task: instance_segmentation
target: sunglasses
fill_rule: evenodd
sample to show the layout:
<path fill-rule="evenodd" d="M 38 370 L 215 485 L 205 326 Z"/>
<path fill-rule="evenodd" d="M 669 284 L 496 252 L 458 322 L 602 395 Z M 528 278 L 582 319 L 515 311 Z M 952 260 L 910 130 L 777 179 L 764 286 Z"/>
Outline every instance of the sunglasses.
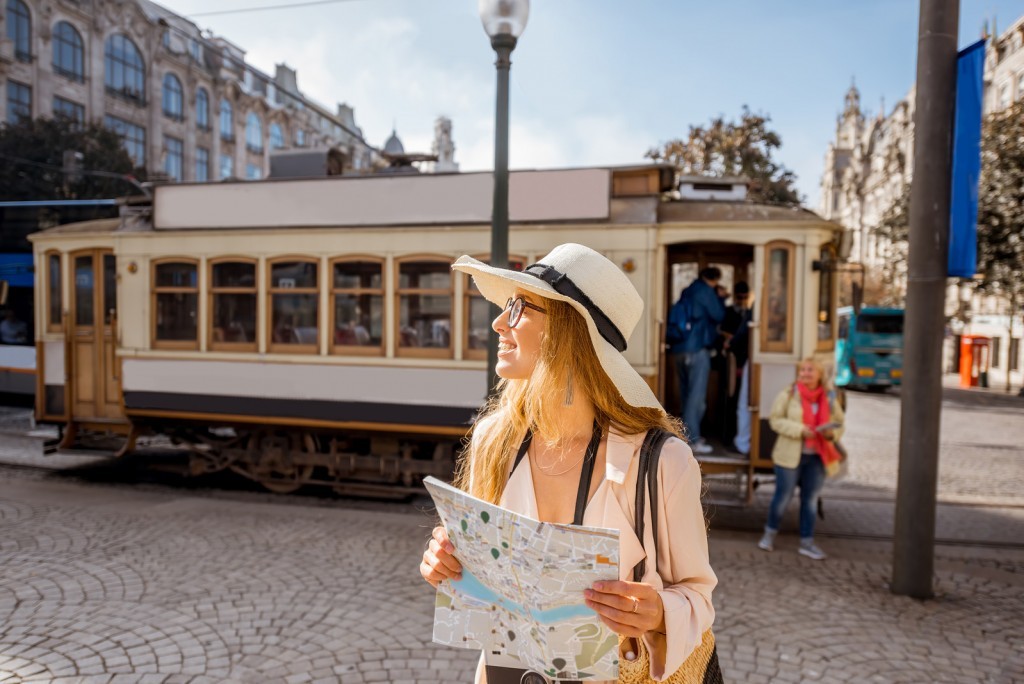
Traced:
<path fill-rule="evenodd" d="M 508 328 L 515 328 L 522 316 L 524 309 L 528 308 L 546 314 L 546 310 L 540 307 L 530 303 L 525 300 L 520 296 L 508 298 L 505 306 L 504 311 L 508 311 Z"/>

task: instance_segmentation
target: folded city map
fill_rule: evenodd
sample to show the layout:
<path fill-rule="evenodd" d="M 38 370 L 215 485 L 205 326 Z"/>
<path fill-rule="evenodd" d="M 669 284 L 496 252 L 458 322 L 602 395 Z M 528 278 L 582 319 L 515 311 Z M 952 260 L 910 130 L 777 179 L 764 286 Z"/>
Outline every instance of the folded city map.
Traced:
<path fill-rule="evenodd" d="M 618 638 L 585 603 L 583 591 L 599 580 L 618 580 L 619 538 L 618 530 L 543 523 L 477 499 L 430 476 L 425 481 L 463 569 L 461 581 L 445 581 L 438 587 L 432 640 L 439 644 L 484 650 L 488 664 L 534 670 L 552 679 L 589 680 L 616 680 L 618 676 Z"/>

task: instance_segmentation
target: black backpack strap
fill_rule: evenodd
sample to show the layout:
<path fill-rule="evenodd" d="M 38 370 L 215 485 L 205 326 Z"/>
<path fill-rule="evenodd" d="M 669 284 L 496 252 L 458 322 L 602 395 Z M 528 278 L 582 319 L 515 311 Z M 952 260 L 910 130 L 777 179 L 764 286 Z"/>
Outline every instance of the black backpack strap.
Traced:
<path fill-rule="evenodd" d="M 526 454 L 532 441 L 533 435 L 532 430 L 528 430 L 525 436 L 521 446 L 514 461 L 512 468 L 509 472 L 509 480 L 512 474 L 518 466 Z"/>
<path fill-rule="evenodd" d="M 648 431 L 641 449 L 639 458 L 634 517 L 634 526 L 635 532 L 642 545 L 645 545 L 645 521 L 646 501 L 649 496 L 654 544 L 654 556 L 647 556 L 652 558 L 657 566 L 658 515 L 658 492 L 657 488 L 660 454 L 665 442 L 673 435 L 662 428 L 655 428 Z M 640 582 L 645 574 L 647 558 L 643 558 L 633 569 L 633 581 Z"/>

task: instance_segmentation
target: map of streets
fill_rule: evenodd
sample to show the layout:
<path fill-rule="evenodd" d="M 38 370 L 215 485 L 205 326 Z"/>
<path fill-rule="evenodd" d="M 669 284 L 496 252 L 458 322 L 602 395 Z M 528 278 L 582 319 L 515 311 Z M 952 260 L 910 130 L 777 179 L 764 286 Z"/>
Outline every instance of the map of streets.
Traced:
<path fill-rule="evenodd" d="M 618 676 L 618 638 L 584 602 L 583 591 L 596 581 L 618 579 L 619 531 L 538 522 L 473 497 L 429 476 L 425 481 L 463 569 L 462 580 L 440 584 L 435 605 L 433 640 L 444 645 L 485 650 L 489 664 L 532 669 L 554 679 L 591 680 L 616 680 Z"/>

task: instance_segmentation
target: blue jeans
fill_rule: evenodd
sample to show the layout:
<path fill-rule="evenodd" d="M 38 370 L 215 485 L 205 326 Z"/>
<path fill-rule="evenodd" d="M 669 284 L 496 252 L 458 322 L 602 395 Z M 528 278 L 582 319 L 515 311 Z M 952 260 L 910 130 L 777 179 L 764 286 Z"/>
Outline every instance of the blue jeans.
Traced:
<path fill-rule="evenodd" d="M 775 475 L 775 492 L 771 503 L 766 528 L 777 532 L 784 512 L 798 484 L 800 488 L 800 539 L 809 539 L 813 537 L 819 495 L 825 479 L 824 464 L 818 455 L 802 454 L 799 466 L 795 468 L 774 467 Z"/>
<path fill-rule="evenodd" d="M 680 399 L 682 406 L 682 417 L 690 442 L 698 442 L 701 438 L 701 429 L 700 425 L 706 409 L 706 401 L 707 387 L 710 370 L 710 352 L 707 348 L 694 352 L 681 352 L 675 355 L 675 361 L 679 379 L 680 393 Z"/>

